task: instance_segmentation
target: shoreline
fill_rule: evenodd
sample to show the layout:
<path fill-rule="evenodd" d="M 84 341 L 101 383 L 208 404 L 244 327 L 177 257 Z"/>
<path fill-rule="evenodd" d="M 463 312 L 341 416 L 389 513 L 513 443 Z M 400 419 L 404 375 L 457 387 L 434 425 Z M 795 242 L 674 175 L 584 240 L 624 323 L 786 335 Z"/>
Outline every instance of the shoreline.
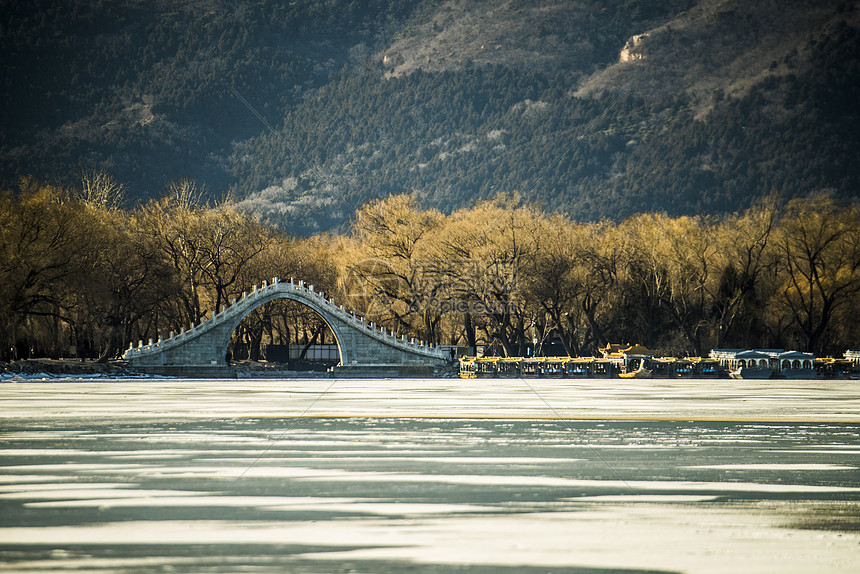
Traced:
<path fill-rule="evenodd" d="M 0 363 L 0 377 L 12 377 L 19 376 L 24 377 L 43 374 L 61 376 L 119 376 L 138 375 L 142 374 L 131 367 L 126 361 L 112 360 L 103 362 L 87 359 L 55 359 L 41 358 L 39 359 L 25 359 L 3 363 Z"/>
<path fill-rule="evenodd" d="M 178 378 L 170 375 L 157 375 L 136 369 L 126 361 L 115 359 L 101 362 L 90 359 L 56 359 L 40 358 L 38 359 L 24 359 L 0 364 L 0 381 L 38 380 L 59 378 Z M 215 378 L 234 379 L 261 378 L 329 378 L 331 374 L 325 371 L 307 370 L 288 370 L 284 364 L 246 361 L 232 363 L 233 372 L 232 376 Z"/>

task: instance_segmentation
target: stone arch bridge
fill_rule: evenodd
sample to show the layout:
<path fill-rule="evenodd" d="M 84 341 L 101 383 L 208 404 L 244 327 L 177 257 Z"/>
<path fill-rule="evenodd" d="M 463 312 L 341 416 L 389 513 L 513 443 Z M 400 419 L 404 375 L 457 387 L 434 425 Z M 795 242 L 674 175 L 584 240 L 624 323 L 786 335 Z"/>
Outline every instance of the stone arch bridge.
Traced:
<path fill-rule="evenodd" d="M 329 326 L 336 340 L 341 361 L 334 371 L 345 376 L 363 376 L 407 374 L 431 374 L 436 370 L 448 367 L 451 362 L 449 354 L 438 347 L 396 336 L 335 304 L 333 300 L 301 281 L 284 282 L 274 278 L 271 283 L 263 282 L 219 312 L 197 324 L 176 334 L 172 332 L 169 338 L 132 345 L 123 356 L 136 370 L 153 373 L 192 376 L 216 376 L 231 373 L 226 357 L 228 346 L 233 333 L 246 316 L 261 306 L 277 299 L 294 300 L 316 311 Z"/>

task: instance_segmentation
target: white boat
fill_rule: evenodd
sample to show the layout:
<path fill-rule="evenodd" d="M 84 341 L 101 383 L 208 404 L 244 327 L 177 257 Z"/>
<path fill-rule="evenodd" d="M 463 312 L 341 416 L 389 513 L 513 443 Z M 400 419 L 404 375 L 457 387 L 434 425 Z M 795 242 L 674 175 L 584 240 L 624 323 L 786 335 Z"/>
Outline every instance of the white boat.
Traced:
<path fill-rule="evenodd" d="M 734 379 L 770 379 L 774 371 L 770 361 L 772 352 L 768 350 L 715 349 L 713 349 L 710 356 L 720 361 L 721 366 L 726 369 L 730 377 Z"/>
<path fill-rule="evenodd" d="M 814 366 L 815 355 L 811 353 L 806 353 L 795 351 L 787 351 L 776 355 L 774 363 L 778 366 L 778 370 L 773 376 L 788 379 L 814 379 L 817 375 Z"/>
<path fill-rule="evenodd" d="M 733 379 L 769 379 L 773 374 L 773 369 L 769 367 L 756 366 L 754 367 L 740 367 L 729 372 L 729 376 Z"/>

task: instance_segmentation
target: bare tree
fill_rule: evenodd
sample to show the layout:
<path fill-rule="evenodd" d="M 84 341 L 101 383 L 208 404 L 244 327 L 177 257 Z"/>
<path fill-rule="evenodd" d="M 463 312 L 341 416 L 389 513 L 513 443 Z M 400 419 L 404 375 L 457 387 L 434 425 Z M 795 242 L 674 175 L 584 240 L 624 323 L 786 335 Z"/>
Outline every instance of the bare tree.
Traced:
<path fill-rule="evenodd" d="M 81 186 L 78 192 L 79 197 L 82 202 L 95 208 L 115 210 L 121 208 L 125 202 L 125 187 L 104 171 L 93 170 L 82 170 L 81 177 Z"/>
<path fill-rule="evenodd" d="M 840 208 L 830 196 L 821 196 L 810 199 L 796 199 L 788 203 L 783 221 L 780 241 L 782 286 L 779 292 L 783 310 L 791 317 L 800 336 L 803 347 L 810 352 L 821 352 L 820 343 L 836 310 L 843 305 L 849 304 L 860 289 L 860 214 L 856 208 Z"/>

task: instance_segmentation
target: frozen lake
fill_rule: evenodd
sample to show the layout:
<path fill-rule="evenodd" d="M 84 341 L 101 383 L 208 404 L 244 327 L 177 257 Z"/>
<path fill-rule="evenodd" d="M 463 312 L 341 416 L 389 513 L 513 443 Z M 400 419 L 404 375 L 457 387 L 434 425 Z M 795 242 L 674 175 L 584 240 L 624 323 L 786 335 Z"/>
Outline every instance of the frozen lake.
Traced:
<path fill-rule="evenodd" d="M 0 571 L 179 572 L 546 573 L 732 572 L 761 573 L 855 572 L 860 559 L 860 388 L 856 381 L 608 380 L 199 380 L 155 379 L 0 382 Z"/>

